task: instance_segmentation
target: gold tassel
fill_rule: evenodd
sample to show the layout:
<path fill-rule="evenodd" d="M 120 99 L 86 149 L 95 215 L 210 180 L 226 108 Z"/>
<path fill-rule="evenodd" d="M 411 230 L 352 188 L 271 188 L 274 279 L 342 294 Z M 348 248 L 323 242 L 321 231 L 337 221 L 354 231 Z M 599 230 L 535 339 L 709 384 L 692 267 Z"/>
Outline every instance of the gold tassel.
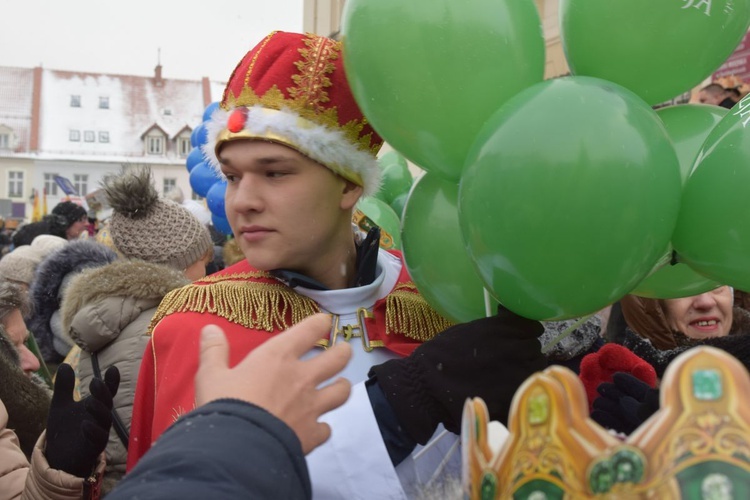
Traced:
<path fill-rule="evenodd" d="M 412 283 L 399 284 L 394 291 L 387 297 L 386 306 L 386 334 L 401 334 L 408 338 L 423 342 L 431 339 L 454 323 L 443 317 L 433 309 L 417 291 L 416 286 Z"/>
<path fill-rule="evenodd" d="M 207 313 L 218 316 L 247 328 L 271 332 L 287 329 L 307 317 L 320 311 L 318 305 L 311 299 L 296 293 L 284 285 L 242 281 L 236 280 L 237 276 L 232 276 L 231 280 L 217 281 L 209 285 L 191 285 L 174 290 L 165 296 L 152 319 L 148 330 L 150 334 L 161 319 L 171 314 L 185 312 Z M 287 319 L 287 314 L 291 314 L 291 325 Z"/>

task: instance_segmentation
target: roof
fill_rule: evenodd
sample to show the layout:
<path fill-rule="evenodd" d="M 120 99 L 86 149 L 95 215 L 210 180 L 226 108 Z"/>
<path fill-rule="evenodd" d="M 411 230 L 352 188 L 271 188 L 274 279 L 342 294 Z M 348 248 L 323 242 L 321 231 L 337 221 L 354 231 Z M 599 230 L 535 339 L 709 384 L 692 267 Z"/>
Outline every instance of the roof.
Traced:
<path fill-rule="evenodd" d="M 42 69 L 39 147 L 38 156 L 63 158 L 86 157 L 92 160 L 112 161 L 115 157 L 136 159 L 144 156 L 143 133 L 155 126 L 159 127 L 170 140 L 174 140 L 181 132 L 192 129 L 201 123 L 204 109 L 202 81 L 124 75 L 77 72 L 49 69 Z M 20 137 L 19 153 L 29 152 L 34 69 L 0 67 L 0 125 L 7 125 Z M 212 101 L 219 100 L 224 86 L 221 82 L 208 82 Z M 181 162 L 175 147 L 169 146 L 164 158 L 154 160 Z M 72 96 L 77 96 L 81 106 L 71 106 Z"/>

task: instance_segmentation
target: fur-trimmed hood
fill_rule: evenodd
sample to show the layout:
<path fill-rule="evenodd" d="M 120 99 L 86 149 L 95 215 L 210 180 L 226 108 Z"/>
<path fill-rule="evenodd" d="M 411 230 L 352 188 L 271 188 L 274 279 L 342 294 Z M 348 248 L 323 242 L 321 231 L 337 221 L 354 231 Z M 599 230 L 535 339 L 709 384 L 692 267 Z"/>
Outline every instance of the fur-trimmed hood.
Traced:
<path fill-rule="evenodd" d="M 103 267 L 84 271 L 74 278 L 66 292 L 61 308 L 63 330 L 68 332 L 75 343 L 88 352 L 97 351 L 113 340 L 139 315 L 144 311 L 156 307 L 167 293 L 189 283 L 182 273 L 168 266 L 136 260 L 121 260 Z"/>
<path fill-rule="evenodd" d="M 54 350 L 54 334 L 51 322 L 53 314 L 59 309 L 64 289 L 63 283 L 68 283 L 72 276 L 85 269 L 99 267 L 115 261 L 117 257 L 116 253 L 109 248 L 97 242 L 86 240 L 70 242 L 52 254 L 39 265 L 29 293 L 33 312 L 28 322 L 28 327 L 35 337 L 45 361 L 58 361 L 61 355 Z"/>

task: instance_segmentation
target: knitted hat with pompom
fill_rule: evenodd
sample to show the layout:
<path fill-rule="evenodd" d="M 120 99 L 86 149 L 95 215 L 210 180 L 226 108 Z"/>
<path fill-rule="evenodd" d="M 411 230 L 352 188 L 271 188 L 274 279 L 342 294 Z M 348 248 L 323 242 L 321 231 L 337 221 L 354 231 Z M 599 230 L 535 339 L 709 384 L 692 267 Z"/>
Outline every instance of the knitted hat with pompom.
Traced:
<path fill-rule="evenodd" d="M 183 207 L 172 201 L 160 199 L 156 190 L 152 184 L 150 168 L 140 167 L 126 172 L 104 184 L 104 189 L 110 205 L 113 209 L 109 228 L 112 241 L 117 251 L 126 257 L 170 266 L 179 270 L 184 270 L 205 256 L 212 248 L 212 243 L 207 229 L 196 217 Z"/>

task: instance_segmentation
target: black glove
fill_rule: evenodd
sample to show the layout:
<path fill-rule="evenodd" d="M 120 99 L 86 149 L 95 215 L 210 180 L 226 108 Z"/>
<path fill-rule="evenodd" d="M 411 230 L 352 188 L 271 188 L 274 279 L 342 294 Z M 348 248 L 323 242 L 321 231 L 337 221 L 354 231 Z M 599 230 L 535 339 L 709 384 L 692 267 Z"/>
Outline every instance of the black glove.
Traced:
<path fill-rule="evenodd" d="M 527 377 L 547 366 L 538 338 L 545 330 L 539 322 L 523 318 L 501 307 L 496 316 L 454 326 L 421 345 L 409 357 L 389 361 L 370 369 L 369 377 L 374 377 L 394 411 L 400 424 L 413 440 L 421 444 L 427 443 L 440 422 L 453 433 L 459 433 L 464 401 L 471 397 L 482 397 L 487 404 L 491 419 L 507 423 L 509 409 L 516 390 Z"/>
<path fill-rule="evenodd" d="M 89 386 L 90 395 L 78 402 L 73 400 L 75 376 L 72 368 L 66 364 L 61 364 L 58 369 L 49 415 L 47 429 L 47 442 L 45 454 L 51 468 L 63 471 L 80 478 L 88 478 L 95 468 L 100 454 L 105 450 L 112 421 L 111 412 L 113 405 L 113 399 L 119 387 L 120 375 L 116 367 L 109 368 L 105 374 L 105 380 L 93 379 Z"/>
<path fill-rule="evenodd" d="M 633 375 L 622 372 L 614 373 L 612 383 L 602 383 L 597 388 L 597 392 L 601 395 L 594 400 L 591 418 L 604 427 L 626 434 L 630 434 L 659 409 L 659 390 L 653 388 Z"/>

